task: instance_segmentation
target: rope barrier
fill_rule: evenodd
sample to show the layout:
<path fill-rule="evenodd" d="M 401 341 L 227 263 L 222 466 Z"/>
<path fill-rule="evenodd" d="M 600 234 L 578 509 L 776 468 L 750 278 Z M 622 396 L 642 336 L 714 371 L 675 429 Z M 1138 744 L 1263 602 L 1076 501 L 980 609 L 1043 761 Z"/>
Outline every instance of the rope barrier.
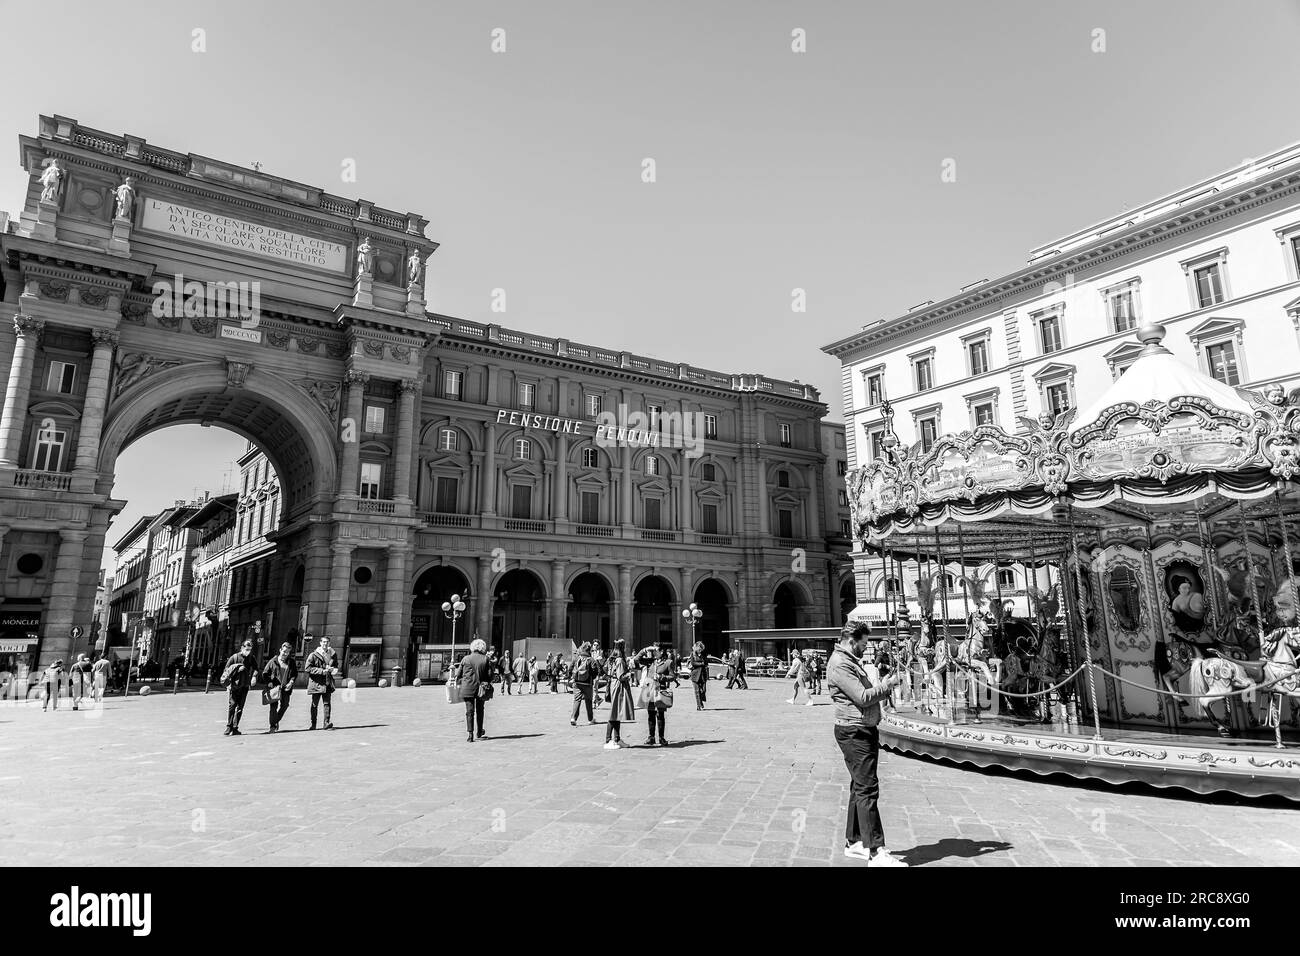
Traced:
<path fill-rule="evenodd" d="M 1081 672 L 1088 665 L 1082 664 L 1061 681 L 1042 690 L 1026 694 L 1021 694 L 1005 691 L 979 680 L 973 668 L 955 661 L 949 661 L 957 668 L 965 671 L 971 681 L 976 684 L 1001 696 L 1025 699 L 1035 698 L 1045 696 L 1061 688 Z M 921 676 L 943 672 L 929 671 L 918 671 Z"/>
<path fill-rule="evenodd" d="M 1122 683 L 1161 695 L 1189 699 L 1211 698 L 1216 700 L 1232 696 L 1236 696 L 1265 691 L 1277 684 L 1291 679 L 1295 674 L 1283 676 L 1261 684 L 1253 684 L 1249 687 L 1222 693 L 1185 694 L 1145 685 L 1122 677 L 1107 670 L 1099 665 L 1093 664 L 1096 669 Z"/>

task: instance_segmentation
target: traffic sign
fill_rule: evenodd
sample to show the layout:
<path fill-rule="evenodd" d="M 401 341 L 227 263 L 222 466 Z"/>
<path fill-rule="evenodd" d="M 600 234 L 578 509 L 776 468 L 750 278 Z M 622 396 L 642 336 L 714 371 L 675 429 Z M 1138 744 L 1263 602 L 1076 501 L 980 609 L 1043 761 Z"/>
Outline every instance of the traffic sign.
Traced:
<path fill-rule="evenodd" d="M 84 633 L 84 629 L 79 626 L 73 626 L 70 631 L 70 637 L 74 640 L 80 639 Z"/>

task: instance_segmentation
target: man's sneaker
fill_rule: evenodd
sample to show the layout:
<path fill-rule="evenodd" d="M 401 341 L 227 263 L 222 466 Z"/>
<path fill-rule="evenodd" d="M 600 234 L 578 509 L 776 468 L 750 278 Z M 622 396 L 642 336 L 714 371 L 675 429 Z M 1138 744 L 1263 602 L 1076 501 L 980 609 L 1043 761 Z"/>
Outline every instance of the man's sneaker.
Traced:
<path fill-rule="evenodd" d="M 869 850 L 866 849 L 860 841 L 844 846 L 844 853 L 845 857 L 857 859 L 870 860 L 871 856 Z"/>
<path fill-rule="evenodd" d="M 576 719 L 570 721 L 571 726 L 576 726 Z"/>
<path fill-rule="evenodd" d="M 613 741 L 610 741 L 604 744 L 603 749 L 608 750 L 615 750 L 620 749 L 620 744 Z"/>
<path fill-rule="evenodd" d="M 892 855 L 888 850 L 881 848 L 870 859 L 868 865 L 874 867 L 906 867 L 908 864 L 899 858 Z"/>

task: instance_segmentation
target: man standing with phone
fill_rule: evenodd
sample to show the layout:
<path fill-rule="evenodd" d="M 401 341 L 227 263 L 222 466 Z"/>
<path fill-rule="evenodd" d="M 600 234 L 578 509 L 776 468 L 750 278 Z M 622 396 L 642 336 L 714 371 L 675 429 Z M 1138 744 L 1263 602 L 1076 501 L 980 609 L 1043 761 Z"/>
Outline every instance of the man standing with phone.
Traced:
<path fill-rule="evenodd" d="M 335 687 L 335 679 L 338 675 L 337 655 L 331 646 L 329 636 L 321 636 L 318 648 L 312 651 L 304 665 L 304 669 L 308 676 L 308 692 L 311 696 L 310 715 L 310 730 L 317 729 L 318 706 L 324 697 L 324 729 L 330 730 L 334 729 L 331 719 L 331 697 Z"/>
<path fill-rule="evenodd" d="M 878 803 L 879 791 L 878 777 L 880 704 L 901 681 L 900 674 L 882 675 L 880 681 L 873 684 L 860 659 L 869 642 L 870 626 L 865 620 L 847 623 L 828 664 L 828 682 L 834 707 L 834 733 L 851 777 L 844 853 L 846 857 L 866 860 L 869 866 L 898 867 L 908 865 L 886 849 Z"/>

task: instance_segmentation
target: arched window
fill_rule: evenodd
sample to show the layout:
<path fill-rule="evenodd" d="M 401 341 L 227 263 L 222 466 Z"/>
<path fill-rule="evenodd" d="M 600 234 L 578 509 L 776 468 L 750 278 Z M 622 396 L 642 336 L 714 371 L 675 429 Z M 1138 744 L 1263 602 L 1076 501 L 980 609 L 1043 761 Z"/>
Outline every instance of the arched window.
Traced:
<path fill-rule="evenodd" d="M 515 458 L 519 460 L 527 461 L 532 459 L 531 448 L 531 441 L 525 438 L 515 439 Z"/>
<path fill-rule="evenodd" d="M 889 577 L 884 580 L 883 585 L 883 592 L 888 595 L 898 595 L 902 593 L 902 584 L 896 577 Z"/>
<path fill-rule="evenodd" d="M 438 447 L 440 451 L 448 451 L 453 452 L 458 450 L 459 442 L 458 432 L 452 428 L 441 428 L 439 434 Z"/>
<path fill-rule="evenodd" d="M 598 454 L 595 448 L 582 448 L 582 466 L 591 468 L 598 467 Z"/>

